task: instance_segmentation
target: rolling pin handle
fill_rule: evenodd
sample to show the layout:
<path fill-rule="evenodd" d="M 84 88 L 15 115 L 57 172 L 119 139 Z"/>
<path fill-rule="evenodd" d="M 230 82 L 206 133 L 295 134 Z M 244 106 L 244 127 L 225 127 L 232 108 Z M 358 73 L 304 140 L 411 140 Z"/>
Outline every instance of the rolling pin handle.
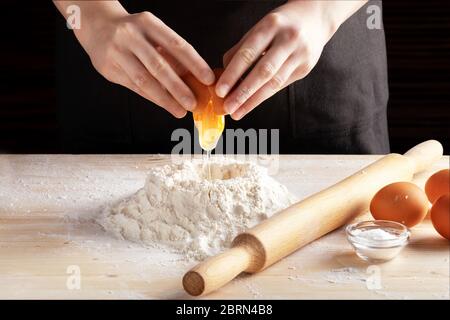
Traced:
<path fill-rule="evenodd" d="M 419 144 L 407 151 L 404 155 L 406 157 L 413 163 L 415 169 L 414 171 L 415 173 L 426 170 L 434 163 L 442 157 L 443 153 L 443 147 L 441 143 L 435 140 L 429 140 Z"/>
<path fill-rule="evenodd" d="M 191 295 L 197 296 L 209 293 L 219 288 L 233 279 L 238 275 L 249 268 L 252 261 L 252 251 L 246 246 L 236 246 L 214 257 L 212 257 L 195 267 L 185 274 L 182 281 L 184 289 Z"/>

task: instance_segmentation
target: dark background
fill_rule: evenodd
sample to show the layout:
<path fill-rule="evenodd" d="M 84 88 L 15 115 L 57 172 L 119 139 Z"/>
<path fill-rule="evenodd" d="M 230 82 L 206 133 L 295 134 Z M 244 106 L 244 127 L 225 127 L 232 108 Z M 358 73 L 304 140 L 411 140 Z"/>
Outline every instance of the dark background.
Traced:
<path fill-rule="evenodd" d="M 391 0 L 383 1 L 384 11 L 384 22 L 387 41 L 390 95 L 388 111 L 391 148 L 393 152 L 402 152 L 421 141 L 432 138 L 440 140 L 444 145 L 446 155 L 450 149 L 450 1 L 424 1 Z M 1 48 L 0 55 L 0 152 L 17 153 L 56 153 L 60 151 L 54 75 L 55 30 L 66 26 L 51 1 L 2 1 L 1 9 L 3 17 L 0 21 Z"/>

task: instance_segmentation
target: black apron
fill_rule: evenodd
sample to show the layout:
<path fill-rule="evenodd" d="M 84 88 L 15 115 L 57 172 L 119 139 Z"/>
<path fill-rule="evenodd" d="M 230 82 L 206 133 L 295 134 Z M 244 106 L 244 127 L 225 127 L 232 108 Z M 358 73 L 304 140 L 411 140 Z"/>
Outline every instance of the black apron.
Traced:
<path fill-rule="evenodd" d="M 389 147 L 386 112 L 388 93 L 385 41 L 383 30 L 370 30 L 366 25 L 367 18 L 366 5 L 344 23 L 325 47 L 319 62 L 307 77 L 292 84 L 264 102 L 240 121 L 233 121 L 230 117 L 226 117 L 226 128 L 257 129 L 279 129 L 280 153 L 353 153 L 388 153 Z M 170 153 L 176 142 L 171 141 L 172 132 L 179 128 L 185 128 L 193 134 L 194 128 L 191 113 L 182 119 L 176 119 L 167 112 L 149 101 L 118 85 L 110 83 L 94 70 L 87 55 L 61 20 L 58 26 L 59 31 L 57 51 L 57 89 L 64 151 L 71 153 Z M 222 67 L 222 56 L 230 48 L 261 18 L 285 1 L 204 1 L 130 0 L 121 2 L 129 12 L 151 11 L 191 44 L 211 67 Z M 381 1 L 371 1 L 370 4 L 381 5 Z"/>

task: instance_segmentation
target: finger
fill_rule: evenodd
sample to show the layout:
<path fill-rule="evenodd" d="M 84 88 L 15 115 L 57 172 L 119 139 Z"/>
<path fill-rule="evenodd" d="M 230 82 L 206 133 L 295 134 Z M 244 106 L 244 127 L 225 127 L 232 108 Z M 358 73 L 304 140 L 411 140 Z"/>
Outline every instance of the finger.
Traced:
<path fill-rule="evenodd" d="M 158 30 L 155 32 L 148 32 L 146 36 L 155 41 L 166 50 L 175 58 L 179 61 L 201 82 L 207 85 L 211 85 L 215 80 L 214 73 L 205 61 L 189 43 L 166 25 L 154 15 L 150 14 L 148 21 L 154 28 L 145 28 L 148 30 Z"/>
<path fill-rule="evenodd" d="M 237 43 L 224 54 L 223 59 L 223 66 L 226 67 L 227 67 L 232 58 L 245 40 L 248 38 L 249 34 L 254 31 L 255 28 L 259 27 L 258 23 L 257 25 L 256 25 L 245 33 Z"/>
<path fill-rule="evenodd" d="M 165 59 L 176 73 L 180 76 L 181 76 L 185 75 L 188 71 L 183 65 L 165 50 L 161 46 L 157 46 L 156 49 L 161 56 Z"/>
<path fill-rule="evenodd" d="M 255 63 L 270 44 L 274 37 L 278 26 L 273 20 L 265 20 L 254 27 L 253 31 L 249 33 L 246 38 L 239 47 L 231 59 L 219 80 L 217 81 L 216 90 L 216 94 L 221 97 L 225 97 L 236 83 L 249 67 Z"/>
<path fill-rule="evenodd" d="M 249 36 L 249 39 L 238 48 L 234 54 L 216 85 L 216 94 L 221 97 L 225 97 L 245 72 L 248 69 L 255 63 L 270 43 L 272 39 L 267 37 L 262 38 L 262 36 Z"/>
<path fill-rule="evenodd" d="M 162 91 L 157 96 L 161 98 L 154 98 L 150 97 L 137 87 L 131 80 L 131 79 L 126 76 L 124 80 L 122 85 L 130 89 L 136 93 L 144 98 L 153 102 L 159 107 L 163 108 L 177 118 L 182 118 L 187 115 L 187 111 L 174 100 L 171 96 L 167 94 L 163 88 L 159 89 Z"/>
<path fill-rule="evenodd" d="M 153 78 L 142 64 L 135 56 L 131 54 L 123 54 L 116 56 L 117 68 L 123 72 L 117 72 L 117 74 L 122 74 L 117 77 L 119 84 L 125 86 L 147 99 L 162 107 L 176 117 L 181 118 L 186 115 L 186 110 L 167 92 L 155 78 Z"/>
<path fill-rule="evenodd" d="M 189 87 L 185 84 L 168 63 L 158 52 L 144 37 L 136 39 L 133 48 L 133 52 L 152 75 L 152 76 L 158 80 L 185 109 L 190 111 L 194 109 L 197 104 L 196 99 Z"/>
<path fill-rule="evenodd" d="M 241 42 L 239 42 L 236 44 L 224 54 L 223 59 L 223 64 L 224 68 L 226 68 L 234 55 L 239 48 L 241 44 Z"/>
<path fill-rule="evenodd" d="M 315 65 L 315 63 L 311 63 L 305 59 L 302 59 L 303 61 L 295 70 L 291 75 L 287 81 L 288 82 L 292 82 L 300 80 L 306 77 L 311 71 Z"/>
<path fill-rule="evenodd" d="M 295 44 L 290 37 L 285 33 L 275 39 L 273 44 L 264 56 L 262 56 L 255 66 L 245 78 L 227 97 L 224 103 L 225 112 L 232 113 L 244 103 L 251 96 L 266 83 L 276 74 L 292 53 L 295 47 Z"/>
<path fill-rule="evenodd" d="M 293 74 L 297 67 L 298 63 L 299 55 L 295 54 L 290 56 L 285 63 L 280 69 L 273 77 L 273 78 L 264 85 L 247 100 L 241 107 L 231 114 L 231 117 L 235 120 L 240 120 L 247 114 L 264 101 L 291 83 L 289 82 L 291 74 Z"/>

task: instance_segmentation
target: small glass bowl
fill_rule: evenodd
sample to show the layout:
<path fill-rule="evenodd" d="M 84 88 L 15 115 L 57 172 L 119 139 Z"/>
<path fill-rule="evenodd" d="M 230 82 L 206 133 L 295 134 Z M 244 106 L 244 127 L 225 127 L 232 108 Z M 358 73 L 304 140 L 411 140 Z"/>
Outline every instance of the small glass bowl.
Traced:
<path fill-rule="evenodd" d="M 392 259 L 399 254 L 399 253 L 408 242 L 410 237 L 410 232 L 408 228 L 402 224 L 397 222 L 382 220 L 374 220 L 372 221 L 365 221 L 351 224 L 346 227 L 346 232 L 348 240 L 355 250 L 357 255 L 364 260 L 373 263 L 381 263 Z M 372 230 L 381 230 L 379 233 L 371 231 Z M 380 236 L 380 233 L 383 234 L 384 238 Z"/>

